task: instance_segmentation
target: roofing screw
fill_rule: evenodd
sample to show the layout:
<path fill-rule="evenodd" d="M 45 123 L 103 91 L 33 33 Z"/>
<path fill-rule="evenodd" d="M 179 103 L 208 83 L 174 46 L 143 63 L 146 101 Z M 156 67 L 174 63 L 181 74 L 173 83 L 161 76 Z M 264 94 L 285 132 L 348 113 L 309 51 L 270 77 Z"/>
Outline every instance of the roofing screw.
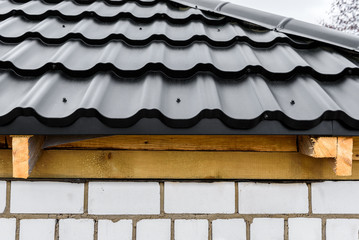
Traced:
<path fill-rule="evenodd" d="M 266 119 L 270 118 L 269 117 L 268 114 L 265 114 L 264 117 Z"/>
<path fill-rule="evenodd" d="M 293 100 L 291 100 L 290 104 L 293 105 L 295 105 L 295 101 Z"/>
<path fill-rule="evenodd" d="M 220 32 L 220 29 L 217 29 L 217 32 Z"/>
<path fill-rule="evenodd" d="M 348 74 L 352 74 L 352 70 L 350 69 L 348 69 Z"/>
<path fill-rule="evenodd" d="M 139 30 L 142 30 L 142 27 L 139 27 Z"/>
<path fill-rule="evenodd" d="M 176 102 L 179 103 L 181 102 L 181 99 L 179 98 L 177 98 Z"/>
<path fill-rule="evenodd" d="M 65 28 L 65 25 L 62 25 L 63 28 Z"/>
<path fill-rule="evenodd" d="M 54 69 L 56 69 L 56 64 L 52 64 L 52 69 L 56 70 Z"/>
<path fill-rule="evenodd" d="M 68 101 L 66 100 L 68 99 L 64 98 L 62 99 L 63 103 L 66 103 Z"/>

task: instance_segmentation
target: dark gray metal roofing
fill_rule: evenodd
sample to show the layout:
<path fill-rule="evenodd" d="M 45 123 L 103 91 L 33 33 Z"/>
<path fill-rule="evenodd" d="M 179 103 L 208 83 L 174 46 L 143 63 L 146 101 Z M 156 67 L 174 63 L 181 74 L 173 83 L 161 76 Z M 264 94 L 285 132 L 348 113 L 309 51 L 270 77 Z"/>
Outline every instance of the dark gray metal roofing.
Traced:
<path fill-rule="evenodd" d="M 173 0 L 173 1 L 206 11 L 207 11 L 219 14 L 258 25 L 270 29 L 284 33 L 308 38 L 314 40 L 335 45 L 350 50 L 359 52 L 359 40 L 357 36 L 341 32 L 331 29 L 294 19 L 250 8 L 224 1 L 216 0 Z"/>
<path fill-rule="evenodd" d="M 284 21 L 282 17 L 215 1 L 195 1 L 199 6 L 192 8 L 161 0 L 143 1 L 59 1 L 41 0 L 24 2 L 3 0 L 0 4 L 0 134 L 309 134 L 332 135 L 359 135 L 359 55 L 353 49 L 352 37 L 321 30 L 325 34 L 309 36 L 315 28 L 292 21 Z M 175 1 L 192 7 L 194 1 Z M 269 28 L 279 23 L 283 24 L 275 30 Z M 282 31 L 291 24 L 295 26 Z M 304 28 L 294 32 L 294 28 Z"/>

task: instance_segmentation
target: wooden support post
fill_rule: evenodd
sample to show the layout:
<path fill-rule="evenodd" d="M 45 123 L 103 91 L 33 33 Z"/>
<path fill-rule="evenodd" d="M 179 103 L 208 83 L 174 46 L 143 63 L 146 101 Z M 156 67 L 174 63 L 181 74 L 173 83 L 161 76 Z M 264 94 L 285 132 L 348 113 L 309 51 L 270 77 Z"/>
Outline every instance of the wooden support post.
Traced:
<path fill-rule="evenodd" d="M 335 171 L 336 175 L 341 176 L 351 176 L 352 174 L 352 166 L 353 146 L 353 138 L 349 137 L 338 137 L 337 152 L 336 160 L 335 165 Z"/>
<path fill-rule="evenodd" d="M 37 161 L 40 157 L 42 153 L 42 147 L 44 142 L 45 136 L 41 136 L 25 135 L 27 136 L 19 135 L 12 135 L 12 151 L 13 173 L 13 177 L 18 178 L 28 178 Z"/>
<path fill-rule="evenodd" d="M 334 170 L 337 176 L 352 176 L 352 167 L 353 145 L 353 137 L 319 137 L 301 136 L 298 138 L 299 150 L 302 154 L 315 158 L 335 158 L 335 165 Z"/>

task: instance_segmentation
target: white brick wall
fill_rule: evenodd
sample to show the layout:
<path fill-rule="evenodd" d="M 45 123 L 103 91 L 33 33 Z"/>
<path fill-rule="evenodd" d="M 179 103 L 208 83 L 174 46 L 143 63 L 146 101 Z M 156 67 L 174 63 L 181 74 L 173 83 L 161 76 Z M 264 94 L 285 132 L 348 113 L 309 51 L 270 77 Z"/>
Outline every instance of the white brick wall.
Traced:
<path fill-rule="evenodd" d="M 171 220 L 169 219 L 145 219 L 147 220 L 142 220 L 137 223 L 136 234 L 136 239 L 139 240 L 170 240 L 171 238 Z"/>
<path fill-rule="evenodd" d="M 109 215 L 114 214 L 160 214 L 160 190 L 159 183 L 153 182 L 90 182 L 89 187 L 89 214 L 105 214 Z"/>
<path fill-rule="evenodd" d="M 235 186 L 233 182 L 202 183 L 190 183 L 168 182 L 165 183 L 164 196 L 165 201 L 164 208 L 166 213 L 234 213 L 235 209 Z"/>
<path fill-rule="evenodd" d="M 322 240 L 322 223 L 321 219 L 315 218 L 290 218 L 288 220 L 289 236 L 289 240 Z"/>
<path fill-rule="evenodd" d="M 175 240 L 208 240 L 208 221 L 206 220 L 175 220 Z"/>
<path fill-rule="evenodd" d="M 16 219 L 14 218 L 0 218 L 0 239 L 9 240 L 15 240 L 16 230 Z"/>
<path fill-rule="evenodd" d="M 4 212 L 6 205 L 6 182 L 4 181 L 0 181 L 0 213 Z"/>
<path fill-rule="evenodd" d="M 94 220 L 90 219 L 61 219 L 59 222 L 59 239 L 62 240 L 93 240 L 94 238 Z"/>
<path fill-rule="evenodd" d="M 6 191 L 7 182 L 0 180 L 0 220 L 0 240 L 142 240 L 248 240 L 328 240 L 359 240 L 359 189 L 359 181 L 339 182 L 322 182 L 310 183 L 312 194 L 308 195 L 308 185 L 304 183 L 266 183 L 238 182 L 238 198 L 236 198 L 235 182 L 177 182 L 111 181 L 79 183 L 40 181 L 15 181 L 11 183 L 10 192 Z M 288 229 L 285 229 L 284 219 L 288 219 Z M 310 212 L 309 202 L 313 204 Z M 161 192 L 160 184 L 164 184 Z"/>
<path fill-rule="evenodd" d="M 110 220 L 99 220 L 98 225 L 98 240 L 131 240 L 132 238 L 132 220 L 122 220 L 115 222 L 114 222 Z"/>
<path fill-rule="evenodd" d="M 359 220 L 357 219 L 328 219 L 326 223 L 326 240 L 358 240 L 359 238 Z"/>
<path fill-rule="evenodd" d="M 246 240 L 246 224 L 244 220 L 242 219 L 217 219 L 212 222 L 212 240 Z"/>
<path fill-rule="evenodd" d="M 253 240 L 284 240 L 284 219 L 270 218 L 255 218 L 252 223 L 250 227 L 250 239 Z"/>
<path fill-rule="evenodd" d="M 84 184 L 69 183 L 61 182 L 34 182 L 16 181 L 11 183 L 11 196 L 10 211 L 13 213 L 83 213 L 84 199 Z"/>
<path fill-rule="evenodd" d="M 296 213 L 308 213 L 308 189 L 306 184 L 291 184 L 257 183 L 239 183 L 238 190 L 239 188 L 239 213 L 252 214 L 267 214 Z"/>
<path fill-rule="evenodd" d="M 56 220 L 54 219 L 25 219 L 20 221 L 20 240 L 49 240 L 54 238 L 55 230 L 55 226 Z"/>
<path fill-rule="evenodd" d="M 312 195 L 313 213 L 322 213 L 353 214 L 359 214 L 359 206 L 358 202 L 359 196 L 359 182 L 324 182 L 320 183 L 312 183 Z"/>

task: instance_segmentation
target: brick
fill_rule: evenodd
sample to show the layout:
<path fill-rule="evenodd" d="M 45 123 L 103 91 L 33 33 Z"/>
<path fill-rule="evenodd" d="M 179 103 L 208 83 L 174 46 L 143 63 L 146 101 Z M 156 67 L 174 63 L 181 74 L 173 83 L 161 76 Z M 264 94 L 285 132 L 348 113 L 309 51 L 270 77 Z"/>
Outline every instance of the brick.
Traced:
<path fill-rule="evenodd" d="M 11 197 L 10 212 L 15 213 L 83 213 L 84 197 L 84 184 L 57 182 L 33 182 L 17 181 L 11 183 Z"/>
<path fill-rule="evenodd" d="M 55 228 L 56 220 L 54 219 L 26 219 L 20 221 L 20 240 L 50 240 L 54 239 L 55 235 Z"/>
<path fill-rule="evenodd" d="M 171 220 L 169 219 L 151 219 L 149 220 L 142 220 L 137 223 L 136 232 L 136 240 L 170 240 L 171 238 Z"/>
<path fill-rule="evenodd" d="M 359 220 L 357 219 L 328 219 L 326 223 L 326 240 L 357 240 L 359 239 L 358 234 L 359 236 Z"/>
<path fill-rule="evenodd" d="M 201 183 L 166 182 L 164 190 L 164 208 L 166 213 L 234 213 L 235 209 L 235 183 L 231 182 L 202 183 Z"/>
<path fill-rule="evenodd" d="M 229 219 L 225 220 L 219 219 L 218 220 L 214 220 L 212 223 L 212 239 L 215 240 L 246 240 L 246 224 L 244 220 L 242 219 Z"/>
<path fill-rule="evenodd" d="M 206 220 L 175 220 L 175 227 L 174 231 L 175 240 L 208 240 L 208 221 Z"/>
<path fill-rule="evenodd" d="M 15 240 L 16 232 L 16 219 L 14 218 L 10 218 L 8 219 L 4 218 L 0 218 L 0 239 L 9 240 Z"/>
<path fill-rule="evenodd" d="M 322 238 L 322 223 L 321 219 L 313 218 L 290 218 L 288 220 L 289 236 L 289 240 L 321 240 Z"/>
<path fill-rule="evenodd" d="M 132 220 L 122 220 L 115 222 L 114 222 L 110 220 L 99 220 L 98 223 L 98 240 L 131 240 L 132 238 Z"/>
<path fill-rule="evenodd" d="M 160 190 L 159 183 L 153 182 L 89 182 L 89 214 L 104 214 L 108 215 L 123 214 L 160 214 Z"/>
<path fill-rule="evenodd" d="M 6 181 L 0 181 L 0 213 L 3 213 L 5 209 L 6 205 Z"/>
<path fill-rule="evenodd" d="M 250 214 L 277 214 L 300 213 L 308 213 L 308 189 L 306 184 L 280 184 L 258 183 L 240 183 L 238 188 L 239 194 L 238 200 L 239 208 L 239 213 Z"/>
<path fill-rule="evenodd" d="M 255 218 L 250 226 L 250 239 L 253 240 L 284 240 L 284 219 L 274 218 Z"/>
<path fill-rule="evenodd" d="M 94 220 L 90 219 L 61 219 L 59 222 L 59 240 L 93 240 L 94 238 Z"/>
<path fill-rule="evenodd" d="M 323 182 L 321 183 L 312 183 L 312 207 L 313 213 L 334 214 L 340 214 L 338 213 L 347 214 L 359 214 L 359 206 L 358 202 L 359 196 L 359 182 Z"/>

